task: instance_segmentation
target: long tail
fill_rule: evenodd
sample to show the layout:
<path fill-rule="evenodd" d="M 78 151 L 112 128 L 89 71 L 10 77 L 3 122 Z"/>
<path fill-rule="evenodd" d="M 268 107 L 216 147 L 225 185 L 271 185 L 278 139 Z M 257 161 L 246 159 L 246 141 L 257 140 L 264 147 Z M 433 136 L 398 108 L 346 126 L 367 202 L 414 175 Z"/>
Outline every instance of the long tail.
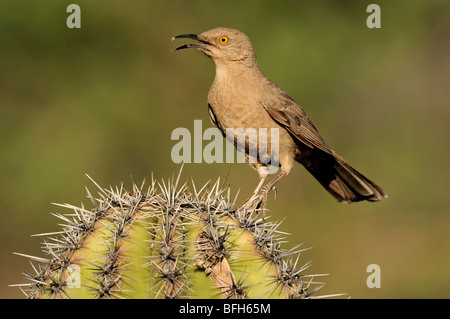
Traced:
<path fill-rule="evenodd" d="M 355 202 L 364 200 L 371 201 L 378 201 L 384 198 L 387 198 L 387 193 L 377 185 L 364 176 L 348 164 L 339 156 L 333 152 L 333 155 L 327 154 L 321 154 L 320 159 L 316 158 L 308 161 L 308 165 L 303 164 L 307 170 L 321 183 L 324 188 L 340 202 Z"/>

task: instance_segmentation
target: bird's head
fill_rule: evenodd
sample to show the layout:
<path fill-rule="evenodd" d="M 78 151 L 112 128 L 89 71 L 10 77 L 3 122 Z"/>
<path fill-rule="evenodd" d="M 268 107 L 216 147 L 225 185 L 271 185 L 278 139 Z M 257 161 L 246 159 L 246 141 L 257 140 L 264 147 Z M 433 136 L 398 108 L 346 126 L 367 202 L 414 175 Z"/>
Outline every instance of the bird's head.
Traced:
<path fill-rule="evenodd" d="M 251 41 L 244 33 L 239 30 L 230 28 L 219 27 L 204 32 L 200 34 L 183 34 L 175 36 L 171 39 L 171 41 L 182 38 L 187 38 L 199 41 L 198 43 L 192 43 L 186 44 L 176 47 L 173 51 L 189 48 L 193 48 L 201 51 L 215 62 L 218 63 L 231 61 L 242 62 L 246 64 L 253 64 L 256 60 L 254 50 Z"/>

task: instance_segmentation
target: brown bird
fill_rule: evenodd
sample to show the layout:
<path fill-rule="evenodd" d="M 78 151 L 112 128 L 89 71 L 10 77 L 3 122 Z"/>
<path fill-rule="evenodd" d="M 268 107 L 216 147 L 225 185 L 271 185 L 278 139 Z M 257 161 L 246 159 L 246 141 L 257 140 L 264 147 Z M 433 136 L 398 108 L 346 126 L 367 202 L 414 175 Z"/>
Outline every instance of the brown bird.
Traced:
<path fill-rule="evenodd" d="M 340 202 L 378 201 L 388 196 L 383 190 L 348 164 L 328 146 L 304 111 L 295 100 L 276 84 L 266 78 L 260 70 L 251 41 L 244 33 L 236 29 L 219 27 L 197 34 L 184 34 L 175 36 L 171 40 L 185 38 L 197 40 L 199 43 L 190 43 L 177 47 L 173 51 L 189 48 L 199 50 L 212 59 L 216 67 L 216 75 L 208 95 L 208 109 L 211 120 L 238 149 L 245 151 L 246 158 L 257 171 L 261 180 L 252 195 L 243 207 L 247 209 L 264 208 L 268 194 L 282 178 L 288 175 L 296 161 L 302 164 L 319 182 L 328 192 Z M 263 186 L 270 172 L 270 166 L 274 163 L 282 169 L 270 182 Z M 269 154 L 270 160 L 253 154 L 265 153 Z M 267 138 L 261 138 L 261 129 L 266 129 Z M 271 129 L 278 129 L 278 140 L 272 141 L 276 136 Z M 235 135 L 231 137 L 227 133 L 230 129 L 234 130 Z M 276 141 L 278 147 L 272 147 Z"/>

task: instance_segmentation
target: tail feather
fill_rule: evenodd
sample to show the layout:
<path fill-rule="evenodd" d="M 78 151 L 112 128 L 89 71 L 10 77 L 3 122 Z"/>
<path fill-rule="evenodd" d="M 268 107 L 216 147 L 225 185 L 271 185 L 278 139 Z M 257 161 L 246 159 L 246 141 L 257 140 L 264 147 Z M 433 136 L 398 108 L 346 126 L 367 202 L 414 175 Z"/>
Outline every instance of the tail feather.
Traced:
<path fill-rule="evenodd" d="M 378 201 L 387 197 L 387 194 L 377 185 L 357 171 L 336 154 L 322 154 L 326 158 L 321 157 L 319 161 L 311 160 L 305 167 L 322 185 L 325 189 L 339 201 L 344 202 L 355 202 L 364 200 L 371 201 Z"/>
<path fill-rule="evenodd" d="M 339 157 L 335 157 L 337 164 L 335 165 L 340 177 L 354 190 L 362 197 L 362 200 L 374 201 L 378 201 L 382 199 L 387 197 L 387 193 L 377 185 L 373 182 L 360 173 Z"/>

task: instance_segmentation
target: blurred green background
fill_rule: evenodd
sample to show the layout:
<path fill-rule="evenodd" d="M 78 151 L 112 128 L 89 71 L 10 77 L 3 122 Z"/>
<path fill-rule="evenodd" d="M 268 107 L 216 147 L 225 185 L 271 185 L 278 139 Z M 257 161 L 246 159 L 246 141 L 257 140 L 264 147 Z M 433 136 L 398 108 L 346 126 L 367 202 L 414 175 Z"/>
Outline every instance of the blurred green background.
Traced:
<path fill-rule="evenodd" d="M 41 256 L 40 239 L 29 235 L 58 230 L 57 221 L 49 212 L 68 212 L 50 203 L 88 204 L 84 187 L 95 188 L 85 175 L 89 173 L 101 186 L 116 185 L 123 181 L 130 186 L 130 174 L 138 183 L 153 172 L 157 178 L 167 178 L 180 167 L 171 161 L 170 150 L 177 143 L 169 138 L 176 127 L 192 129 L 194 118 L 203 120 L 204 129 L 210 126 L 206 104 L 207 93 L 214 76 L 214 64 L 197 51 L 169 52 L 184 41 L 169 43 L 170 37 L 183 33 L 198 33 L 217 26 L 238 27 L 252 39 L 263 72 L 287 91 L 302 105 L 331 147 L 389 193 L 389 199 L 376 203 L 338 204 L 298 163 L 289 176 L 279 184 L 277 199 L 270 198 L 268 206 L 272 220 L 286 219 L 280 229 L 292 234 L 287 248 L 301 242 L 314 249 L 302 253 L 302 261 L 314 263 L 307 273 L 328 273 L 321 294 L 345 293 L 354 298 L 450 298 L 450 167 L 449 163 L 450 107 L 450 4 L 449 0 L 377 1 L 381 8 L 381 29 L 368 29 L 366 23 L 368 1 L 57 1 L 2 1 L 0 5 L 0 185 L 1 229 L 0 298 L 23 298 L 21 291 L 7 285 L 26 282 L 20 272 L 32 270 L 27 259 L 12 254 L 18 252 Z M 235 194 L 240 188 L 239 201 L 247 198 L 258 182 L 257 174 L 246 164 L 203 164 L 185 164 L 184 177 L 194 177 L 197 185 L 226 174 L 231 167 L 228 182 Z M 81 6 L 81 29 L 68 29 L 66 7 L 73 2 Z M 381 288 L 369 289 L 366 284 L 368 264 L 378 264 L 381 268 Z"/>

